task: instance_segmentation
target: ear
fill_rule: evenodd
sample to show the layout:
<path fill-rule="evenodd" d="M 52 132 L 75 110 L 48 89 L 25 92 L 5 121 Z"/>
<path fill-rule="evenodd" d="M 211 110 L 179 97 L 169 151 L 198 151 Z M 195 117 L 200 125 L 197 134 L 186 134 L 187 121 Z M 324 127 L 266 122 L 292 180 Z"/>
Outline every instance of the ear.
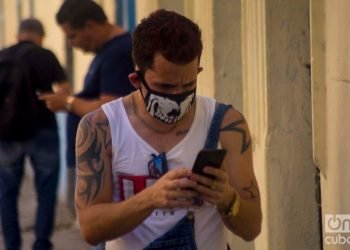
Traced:
<path fill-rule="evenodd" d="M 137 89 L 141 88 L 141 81 L 138 76 L 136 72 L 134 72 L 130 74 L 129 73 L 128 77 L 131 84 Z"/>

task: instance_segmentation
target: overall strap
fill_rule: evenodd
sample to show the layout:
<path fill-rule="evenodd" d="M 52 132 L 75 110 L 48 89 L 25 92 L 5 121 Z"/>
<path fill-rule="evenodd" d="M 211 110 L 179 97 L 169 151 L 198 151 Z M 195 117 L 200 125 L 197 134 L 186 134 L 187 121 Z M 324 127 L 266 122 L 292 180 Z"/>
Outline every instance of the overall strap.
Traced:
<path fill-rule="evenodd" d="M 210 127 L 208 133 L 204 148 L 207 149 L 216 149 L 218 145 L 219 140 L 220 128 L 224 115 L 228 109 L 232 107 L 232 105 L 222 104 L 224 103 L 218 103 L 214 113 Z"/>

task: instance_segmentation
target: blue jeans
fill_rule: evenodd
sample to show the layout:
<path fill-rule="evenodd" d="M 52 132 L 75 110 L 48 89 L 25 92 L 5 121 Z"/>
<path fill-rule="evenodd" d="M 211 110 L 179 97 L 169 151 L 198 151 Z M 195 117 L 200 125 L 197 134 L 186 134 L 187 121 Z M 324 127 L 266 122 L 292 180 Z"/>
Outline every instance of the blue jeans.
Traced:
<path fill-rule="evenodd" d="M 18 213 L 18 198 L 24 170 L 24 160 L 26 156 L 30 158 L 35 177 L 35 186 L 38 205 L 36 213 L 35 228 L 35 241 L 33 245 L 33 249 L 38 250 L 47 250 L 53 248 L 50 239 L 54 225 L 56 199 L 59 171 L 59 144 L 57 131 L 53 129 L 39 129 L 31 140 L 22 142 L 14 141 L 10 142 L 0 141 L 0 203 L 1 223 L 5 244 L 6 250 L 16 250 L 21 248 L 21 240 Z"/>

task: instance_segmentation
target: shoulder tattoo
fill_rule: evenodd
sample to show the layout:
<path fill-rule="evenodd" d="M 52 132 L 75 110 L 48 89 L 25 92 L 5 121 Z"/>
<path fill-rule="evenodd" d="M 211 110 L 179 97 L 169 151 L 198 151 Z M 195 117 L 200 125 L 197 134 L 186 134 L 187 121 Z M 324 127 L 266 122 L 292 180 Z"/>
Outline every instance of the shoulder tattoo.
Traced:
<path fill-rule="evenodd" d="M 101 190 L 103 185 L 103 175 L 105 171 L 105 162 L 101 155 L 102 152 L 106 150 L 111 143 L 110 136 L 106 137 L 109 123 L 108 122 L 108 118 L 101 122 L 94 122 L 93 119 L 96 113 L 91 113 L 82 119 L 77 134 L 77 163 L 78 167 L 77 184 L 77 194 L 82 201 L 88 203 L 95 199 L 98 194 Z"/>
<path fill-rule="evenodd" d="M 240 119 L 229 124 L 222 128 L 221 129 L 220 131 L 224 132 L 226 131 L 230 131 L 238 133 L 242 136 L 241 155 L 242 154 L 250 147 L 251 143 L 251 139 L 248 132 L 242 125 L 245 125 L 246 123 L 246 122 L 242 114 Z"/>

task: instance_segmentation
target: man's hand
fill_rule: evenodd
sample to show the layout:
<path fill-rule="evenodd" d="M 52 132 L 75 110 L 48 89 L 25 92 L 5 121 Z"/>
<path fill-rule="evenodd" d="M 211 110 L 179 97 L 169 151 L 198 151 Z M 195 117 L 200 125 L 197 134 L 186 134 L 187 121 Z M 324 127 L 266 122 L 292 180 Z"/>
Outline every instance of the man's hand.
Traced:
<path fill-rule="evenodd" d="M 63 91 L 58 91 L 60 92 L 52 93 L 44 93 L 40 95 L 39 96 L 39 100 L 41 100 L 45 102 L 48 109 L 49 109 L 54 112 L 60 111 L 64 111 L 66 110 L 65 106 L 66 104 L 66 100 L 68 96 L 68 94 L 67 93 Z"/>
<path fill-rule="evenodd" d="M 71 94 L 72 90 L 71 91 L 71 86 L 68 82 L 64 81 L 65 82 L 56 82 L 52 84 L 52 88 L 54 93 L 58 93 L 62 92 L 67 94 Z"/>
<path fill-rule="evenodd" d="M 211 175 L 215 177 L 214 179 L 209 178 L 202 175 L 194 174 L 191 177 L 192 180 L 197 182 L 198 184 L 195 189 L 199 193 L 201 198 L 205 201 L 217 207 L 218 211 L 222 212 L 227 210 L 234 194 L 234 190 L 229 183 L 228 174 L 223 170 L 208 166 L 204 168 L 204 173 Z"/>
<path fill-rule="evenodd" d="M 191 170 L 184 168 L 177 168 L 170 171 L 160 178 L 155 184 L 148 188 L 149 195 L 155 209 L 168 208 L 182 208 L 189 207 L 194 205 L 194 199 L 198 194 L 195 190 L 197 183 L 189 178 L 192 174 Z"/>

